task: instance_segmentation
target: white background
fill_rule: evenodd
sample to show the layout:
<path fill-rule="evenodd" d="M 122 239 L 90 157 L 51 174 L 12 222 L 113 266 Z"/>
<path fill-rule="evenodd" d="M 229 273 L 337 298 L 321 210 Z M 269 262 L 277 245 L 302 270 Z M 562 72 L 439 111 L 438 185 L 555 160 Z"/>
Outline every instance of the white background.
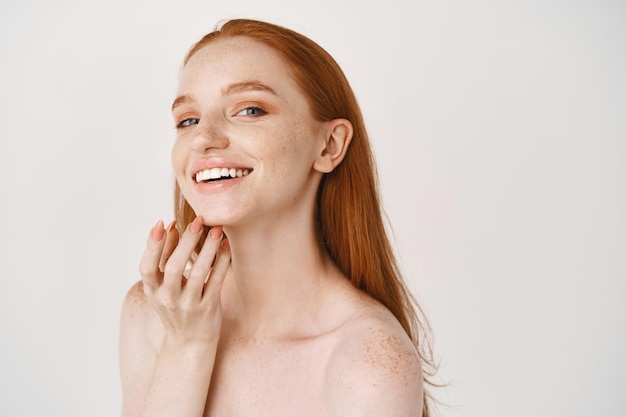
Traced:
<path fill-rule="evenodd" d="M 261 1 L 12 1 L 0 5 L 0 192 L 2 227 L 0 234 L 0 416 L 118 416 L 120 403 L 117 356 L 118 322 L 121 303 L 127 289 L 138 279 L 137 265 L 149 229 L 158 218 L 170 219 L 172 179 L 168 154 L 175 134 L 169 111 L 182 58 L 188 47 L 222 19 L 236 17 L 265 19 L 301 31 L 325 47 L 344 68 L 361 103 L 378 159 L 383 196 L 404 271 L 433 324 L 436 354 L 441 362 L 440 380 L 451 384 L 439 392 L 441 415 L 476 417 L 529 416 L 626 416 L 626 216 L 626 3 L 619 1 L 486 1 Z"/>

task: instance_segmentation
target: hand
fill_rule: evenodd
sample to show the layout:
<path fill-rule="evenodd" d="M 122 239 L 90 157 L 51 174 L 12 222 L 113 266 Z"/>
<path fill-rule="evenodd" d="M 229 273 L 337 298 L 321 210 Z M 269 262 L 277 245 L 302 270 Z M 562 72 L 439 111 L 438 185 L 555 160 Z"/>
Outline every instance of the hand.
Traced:
<path fill-rule="evenodd" d="M 183 273 L 202 234 L 204 221 L 198 216 L 187 228 L 180 239 L 177 231 L 173 224 L 164 229 L 162 220 L 158 222 L 151 231 L 145 251 L 140 263 L 140 271 L 145 292 L 162 321 L 165 331 L 165 343 L 191 346 L 195 345 L 215 347 L 219 339 L 222 316 L 220 293 L 230 262 L 230 253 L 228 241 L 224 239 L 221 226 L 212 227 L 186 279 Z"/>

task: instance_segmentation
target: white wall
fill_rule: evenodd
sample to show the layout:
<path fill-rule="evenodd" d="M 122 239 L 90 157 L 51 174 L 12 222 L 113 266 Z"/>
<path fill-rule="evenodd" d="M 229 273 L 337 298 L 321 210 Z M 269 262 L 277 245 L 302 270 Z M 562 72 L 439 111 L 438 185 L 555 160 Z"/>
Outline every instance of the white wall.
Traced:
<path fill-rule="evenodd" d="M 451 406 L 440 408 L 443 416 L 626 416 L 626 310 L 623 305 L 626 288 L 626 4 L 619 1 L 387 1 L 376 4 L 359 1 L 221 1 L 21 1 L 13 0 L 0 5 L 0 204 L 3 223 L 0 242 L 0 416 L 111 416 L 119 414 L 120 398 L 117 365 L 117 336 L 120 305 L 127 288 L 138 279 L 137 264 L 149 229 L 158 218 L 171 218 L 171 177 L 168 154 L 174 133 L 169 111 L 181 59 L 189 46 L 222 19 L 232 17 L 260 18 L 291 27 L 312 37 L 333 54 L 347 73 L 362 105 L 378 157 L 385 205 L 391 221 L 403 266 L 432 321 L 442 378 L 451 385 L 438 396 Z"/>

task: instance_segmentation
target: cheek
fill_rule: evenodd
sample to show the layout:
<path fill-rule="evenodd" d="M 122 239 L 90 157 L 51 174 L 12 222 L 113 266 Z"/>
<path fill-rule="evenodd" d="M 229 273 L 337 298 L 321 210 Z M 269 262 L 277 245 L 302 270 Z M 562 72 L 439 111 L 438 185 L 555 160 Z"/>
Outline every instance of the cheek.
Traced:
<path fill-rule="evenodd" d="M 185 154 L 182 146 L 180 142 L 175 142 L 172 148 L 171 153 L 171 163 L 175 173 L 177 177 L 184 172 L 185 160 Z"/>
<path fill-rule="evenodd" d="M 312 163 L 316 156 L 315 147 L 316 137 L 309 124 L 302 120 L 300 123 L 295 124 L 289 141 L 284 144 L 284 152 L 292 155 L 293 159 L 300 161 L 300 163 L 310 165 L 306 168 L 311 168 Z"/>
<path fill-rule="evenodd" d="M 306 151 L 306 145 L 300 136 L 300 132 L 293 130 L 291 132 L 285 133 L 279 137 L 274 137 L 275 141 L 271 146 L 267 146 L 263 151 L 265 163 L 271 165 L 276 173 L 284 173 L 293 169 L 293 165 L 301 165 L 303 155 Z"/>

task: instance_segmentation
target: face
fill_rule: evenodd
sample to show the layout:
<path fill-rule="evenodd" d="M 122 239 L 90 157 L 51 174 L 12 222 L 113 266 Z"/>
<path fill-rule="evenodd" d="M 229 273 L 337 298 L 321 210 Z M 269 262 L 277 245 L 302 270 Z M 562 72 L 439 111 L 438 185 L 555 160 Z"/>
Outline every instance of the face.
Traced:
<path fill-rule="evenodd" d="M 311 210 L 322 173 L 312 168 L 315 160 L 324 150 L 325 123 L 314 120 L 310 113 L 306 98 L 299 90 L 285 62 L 273 49 L 247 37 L 236 37 L 213 41 L 195 53 L 183 69 L 176 98 L 173 105 L 173 115 L 177 130 L 177 137 L 172 153 L 172 161 L 177 180 L 183 194 L 197 215 L 201 215 L 208 225 L 238 225 L 246 222 L 283 219 L 303 211 Z"/>

